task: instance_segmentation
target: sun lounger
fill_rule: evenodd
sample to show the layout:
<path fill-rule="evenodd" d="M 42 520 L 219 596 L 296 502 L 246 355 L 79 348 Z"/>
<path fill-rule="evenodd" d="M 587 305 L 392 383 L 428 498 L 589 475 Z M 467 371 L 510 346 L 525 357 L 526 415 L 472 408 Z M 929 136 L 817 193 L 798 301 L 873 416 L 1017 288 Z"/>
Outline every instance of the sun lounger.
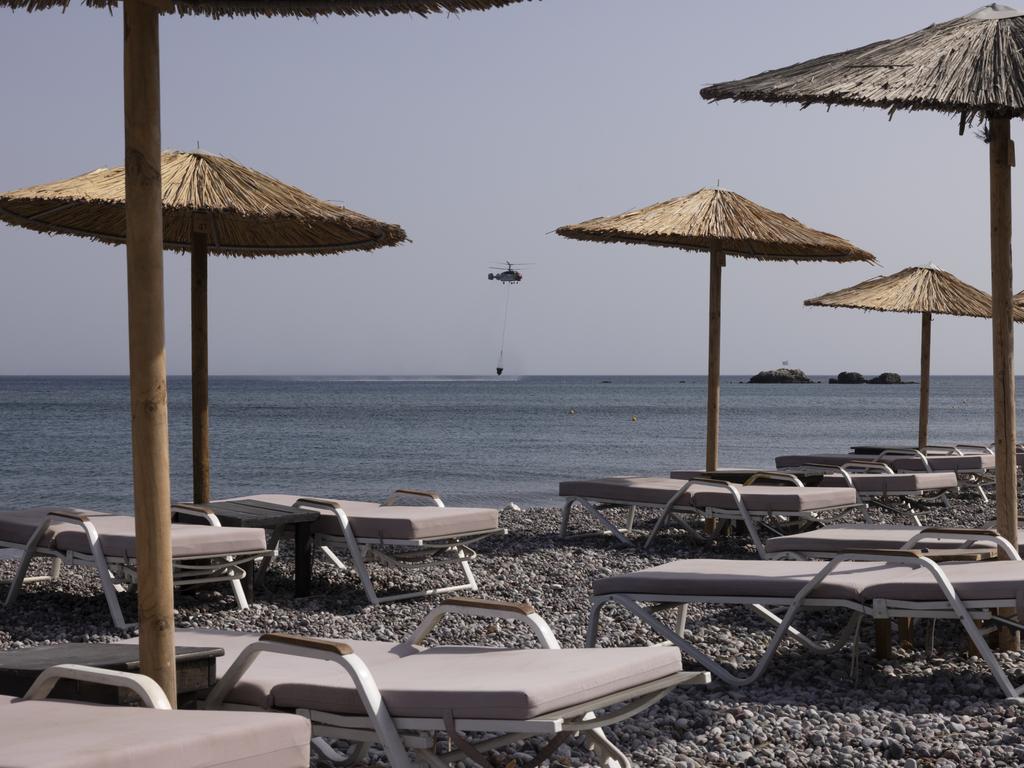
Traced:
<path fill-rule="evenodd" d="M 321 518 L 313 524 L 314 545 L 340 570 L 346 572 L 350 570 L 343 557 L 348 559 L 359 578 L 368 600 L 373 604 L 464 590 L 477 591 L 477 583 L 470 564 L 476 555 L 473 545 L 487 536 L 507 534 L 507 529 L 500 527 L 498 509 L 446 507 L 437 494 L 429 491 L 398 490 L 382 504 L 281 494 L 261 494 L 229 499 L 225 501 L 252 500 L 319 510 Z M 401 570 L 418 570 L 456 564 L 461 567 L 466 581 L 407 593 L 379 595 L 366 566 L 370 561 Z M 407 506 L 395 503 L 406 497 L 428 499 L 431 505 Z M 275 550 L 280 532 L 275 532 L 269 544 Z M 186 508 L 191 505 L 175 505 L 175 509 Z"/>
<path fill-rule="evenodd" d="M 148 768 L 309 768 L 310 725 L 306 719 L 292 714 L 174 711 L 158 685 L 143 675 L 72 665 L 58 665 L 43 672 L 23 699 L 0 696 L 0 763 L 6 768 L 110 768 L 114 766 L 144 766 Z M 142 707 L 120 707 L 47 699 L 56 682 L 66 679 L 130 689 L 141 700 Z"/>
<path fill-rule="evenodd" d="M 968 532 L 965 539 L 998 547 L 1006 560 L 938 564 L 915 550 L 866 550 L 844 553 L 828 561 L 761 561 L 697 559 L 681 560 L 635 572 L 600 579 L 595 582 L 587 645 L 595 645 L 602 609 L 612 603 L 625 609 L 719 678 L 733 685 L 745 685 L 761 677 L 781 642 L 789 636 L 815 653 L 828 653 L 844 646 L 850 639 L 856 637 L 863 617 L 885 620 L 892 618 L 942 618 L 958 620 L 993 673 L 1002 692 L 1010 699 L 1020 696 L 1024 687 L 1014 686 L 975 622 L 984 621 L 1021 628 L 1024 563 L 1005 539 Z M 686 608 L 691 603 L 747 605 L 776 627 L 764 655 L 748 674 L 734 673 L 685 638 Z M 795 629 L 794 623 L 806 608 L 837 608 L 851 611 L 851 620 L 830 646 L 816 643 Z M 1018 614 L 1016 622 L 997 615 L 999 609 L 1011 609 Z M 672 622 L 664 622 L 657 614 L 676 608 Z"/>
<path fill-rule="evenodd" d="M 910 514 L 916 524 L 921 525 L 918 513 L 938 503 L 948 507 L 947 493 L 957 490 L 959 483 L 955 472 L 896 472 L 886 463 L 866 460 L 851 460 L 840 466 L 829 464 L 806 464 L 796 469 L 790 469 L 779 477 L 777 484 L 801 484 L 811 487 L 852 487 L 857 491 L 858 499 L 870 508 L 875 507 L 902 514 Z M 750 469 L 724 469 L 708 473 L 701 470 L 683 470 L 670 472 L 673 479 L 690 479 L 709 477 L 742 483 L 755 476 L 766 476 L 766 470 Z M 768 473 L 775 476 L 781 473 Z"/>
<path fill-rule="evenodd" d="M 312 722 L 315 748 L 330 761 L 359 763 L 372 743 L 382 745 L 392 768 L 410 767 L 409 750 L 421 764 L 444 767 L 459 761 L 487 766 L 491 764 L 481 753 L 531 737 L 544 737 L 549 740 L 534 766 L 576 732 L 583 734 L 595 764 L 630 766 L 628 758 L 608 740 L 601 728 L 625 719 L 650 706 L 675 686 L 708 683 L 708 673 L 682 671 L 680 655 L 673 648 L 562 649 L 547 623 L 529 605 L 467 598 L 449 598 L 433 609 L 404 642 L 316 639 L 274 634 L 263 636 L 214 630 L 178 630 L 177 642 L 222 647 L 226 654 L 217 660 L 218 682 L 206 700 L 207 709 L 284 710 L 306 715 Z M 465 646 L 423 646 L 434 628 L 449 614 L 522 623 L 533 635 L 538 649 Z M 339 755 L 324 739 L 343 739 L 357 746 L 349 756 Z M 435 754 L 436 733 L 448 735 L 451 752 Z M 487 734 L 482 741 L 469 742 L 466 732 Z"/>
<path fill-rule="evenodd" d="M 769 558 L 815 559 L 830 558 L 842 552 L 867 549 L 899 549 L 910 548 L 928 552 L 950 549 L 978 549 L 981 553 L 992 549 L 989 539 L 997 532 L 993 529 L 931 528 L 927 527 L 892 525 L 838 525 L 767 539 L 764 545 Z M 1018 540 L 1024 547 L 1024 529 L 1018 532 Z M 969 538 L 973 532 L 981 537 L 980 542 Z"/>
<path fill-rule="evenodd" d="M 16 599 L 24 582 L 59 578 L 59 564 L 85 565 L 96 569 L 113 622 L 119 628 L 127 627 L 117 597 L 118 592 L 135 583 L 136 538 L 134 517 L 70 508 L 43 507 L 17 510 L 0 510 L 0 546 L 21 549 L 22 556 L 5 601 L 9 607 Z M 172 561 L 175 586 L 225 582 L 230 585 L 240 608 L 247 608 L 248 602 L 240 582 L 245 576 L 243 566 L 269 554 L 263 530 L 257 529 L 225 528 L 174 523 L 171 527 Z M 34 557 L 51 557 L 54 565 L 49 576 L 28 578 L 26 573 Z"/>
<path fill-rule="evenodd" d="M 569 517 L 574 506 L 578 505 L 622 543 L 631 544 L 625 535 L 632 527 L 634 511 L 639 508 L 656 508 L 661 512 L 645 542 L 648 547 L 661 528 L 674 521 L 695 536 L 703 535 L 684 519 L 682 515 L 740 521 L 744 524 L 758 553 L 764 557 L 764 550 L 758 528 L 769 525 L 773 518 L 794 518 L 813 519 L 828 511 L 864 508 L 853 488 L 816 488 L 757 484 L 760 479 L 777 479 L 778 473 L 761 473 L 743 485 L 717 480 L 685 480 L 660 477 L 616 477 L 593 480 L 560 482 L 560 494 L 565 500 L 562 516 L 561 534 L 567 537 Z M 627 507 L 631 510 L 626 532 L 610 521 L 603 511 L 612 507 Z"/>
<path fill-rule="evenodd" d="M 988 498 L 985 487 L 994 483 L 995 457 L 988 453 L 965 454 L 954 450 L 931 448 L 926 453 L 914 448 L 892 448 L 873 453 L 866 452 L 841 454 L 802 454 L 778 456 L 774 461 L 779 470 L 793 470 L 808 466 L 825 465 L 840 467 L 851 462 L 869 461 L 883 463 L 898 473 L 909 472 L 955 472 L 961 488 L 968 488 L 978 493 L 985 502 Z"/>

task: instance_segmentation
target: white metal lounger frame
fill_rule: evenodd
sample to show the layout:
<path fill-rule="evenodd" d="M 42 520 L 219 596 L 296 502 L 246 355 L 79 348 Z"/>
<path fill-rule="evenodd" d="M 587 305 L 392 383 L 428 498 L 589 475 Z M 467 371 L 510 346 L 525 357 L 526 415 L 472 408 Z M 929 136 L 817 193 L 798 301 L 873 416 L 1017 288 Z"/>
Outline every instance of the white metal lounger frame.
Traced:
<path fill-rule="evenodd" d="M 677 685 L 708 683 L 711 676 L 702 672 L 680 672 L 572 707 L 526 720 L 501 720 L 452 717 L 451 713 L 438 712 L 436 717 L 391 717 L 370 669 L 346 643 L 282 635 L 267 635 L 246 647 L 208 695 L 206 709 L 253 709 L 247 706 L 224 704 L 225 697 L 233 690 L 260 653 L 280 653 L 336 662 L 352 679 L 366 712 L 361 715 L 341 715 L 309 709 L 296 710 L 312 721 L 314 743 L 321 755 L 338 765 L 352 765 L 363 760 L 371 743 L 382 745 L 392 768 L 412 768 L 408 753 L 411 749 L 418 761 L 436 768 L 447 768 L 457 760 L 487 766 L 491 763 L 480 753 L 535 736 L 549 736 L 549 742 L 526 768 L 539 765 L 569 736 L 580 732 L 602 766 L 630 768 L 631 762 L 605 735 L 602 727 L 621 721 L 652 705 Z M 547 623 L 529 605 L 463 598 L 446 600 L 429 612 L 405 642 L 420 645 L 445 615 L 453 614 L 524 622 L 543 648 L 556 649 L 561 647 Z M 456 749 L 436 755 L 434 734 L 444 732 Z M 341 755 L 327 744 L 326 738 L 341 739 L 354 744 L 348 755 Z M 462 735 L 467 732 L 499 734 L 473 743 Z M 594 712 L 622 705 L 599 718 Z"/>
<path fill-rule="evenodd" d="M 49 580 L 59 578 L 60 564 L 92 566 L 97 572 L 113 623 L 119 629 L 128 628 L 116 594 L 135 582 L 137 577 L 133 557 L 108 555 L 103 552 L 98 532 L 87 514 L 81 511 L 62 510 L 51 512 L 40 522 L 27 543 L 0 542 L 0 545 L 23 550 L 19 564 L 6 596 L 5 605 L 10 606 L 15 602 L 23 584 L 27 581 Z M 243 565 L 270 554 L 268 550 L 251 550 L 211 555 L 177 557 L 172 559 L 174 586 L 228 582 L 240 609 L 246 609 L 248 604 L 241 581 L 246 575 Z M 90 552 L 86 553 L 42 547 L 39 543 L 52 525 L 58 522 L 69 522 L 79 525 L 87 536 Z M 42 556 L 53 558 L 54 565 L 49 576 L 26 578 L 31 559 Z"/>
<path fill-rule="evenodd" d="M 470 564 L 477 554 L 471 545 L 491 535 L 507 535 L 507 528 L 496 528 L 441 536 L 412 539 L 391 539 L 379 537 L 357 537 L 353 531 L 343 505 L 339 501 L 305 496 L 297 500 L 292 506 L 331 511 L 336 516 L 342 535 L 315 534 L 314 543 L 339 570 L 346 572 L 351 569 L 335 550 L 344 549 L 370 603 L 374 604 L 448 593 L 463 590 L 477 591 L 478 586 Z M 367 565 L 370 561 L 401 570 L 419 570 L 456 564 L 460 566 L 465 577 L 464 582 L 397 594 L 379 595 L 374 587 Z M 381 506 L 392 506 L 403 496 L 429 497 L 434 507 L 445 507 L 439 495 L 431 491 L 400 489 L 387 498 Z M 276 531 L 270 547 L 276 548 L 278 535 Z M 386 547 L 406 550 L 406 553 L 387 551 Z"/>
<path fill-rule="evenodd" d="M 939 565 L 911 547 L 916 541 L 916 536 L 901 550 L 865 550 L 843 553 L 822 564 L 822 569 L 791 598 L 750 595 L 711 596 L 704 595 L 619 593 L 593 596 L 586 645 L 595 646 L 601 610 L 610 603 L 618 605 L 643 622 L 667 641 L 675 645 L 715 676 L 734 686 L 747 685 L 761 677 L 782 641 L 788 637 L 796 640 L 810 651 L 821 654 L 834 652 L 856 637 L 863 617 L 878 619 L 907 617 L 958 620 L 991 671 L 1005 698 L 1020 700 L 1024 686 L 1014 686 L 975 622 L 987 620 L 1022 629 L 1024 618 L 1018 614 L 1016 623 L 995 614 L 1000 609 L 1022 610 L 1018 600 L 962 600 Z M 733 673 L 685 638 L 686 608 L 691 603 L 747 605 L 777 627 L 767 647 L 752 671 L 745 675 Z M 808 597 L 839 564 L 851 561 L 883 562 L 895 565 L 923 567 L 931 574 L 944 597 L 941 601 L 914 601 L 879 599 L 866 602 Z M 817 643 L 793 628 L 794 620 L 803 608 L 845 608 L 855 613 L 830 646 Z M 972 530 L 967 538 L 976 542 L 987 541 L 995 545 L 1008 560 L 1021 560 L 1020 556 L 1008 541 L 996 535 L 983 536 Z M 674 626 L 667 625 L 656 614 L 674 608 L 678 610 Z M 764 606 L 785 607 L 785 613 L 781 617 Z M 650 609 L 643 603 L 654 603 Z"/>
<path fill-rule="evenodd" d="M 689 524 L 681 515 L 697 515 L 722 521 L 743 521 L 759 557 L 768 557 L 759 532 L 759 526 L 770 528 L 768 518 L 799 518 L 814 519 L 821 513 L 840 510 L 866 508 L 862 503 L 800 511 L 752 511 L 745 505 L 737 484 L 722 480 L 699 478 L 688 480 L 664 505 L 580 496 L 568 497 L 563 508 L 561 526 L 561 534 L 563 538 L 567 536 L 569 517 L 573 504 L 578 503 L 612 535 L 625 544 L 633 545 L 601 510 L 601 506 L 631 507 L 629 526 L 631 531 L 635 510 L 640 507 L 659 508 L 661 512 L 643 544 L 643 548 L 648 548 L 662 528 L 673 521 L 692 536 L 703 539 L 706 535 Z M 693 484 L 705 486 L 712 485 L 726 489 L 732 496 L 736 508 L 702 507 L 679 503 Z M 755 485 L 758 479 L 781 479 L 803 488 L 803 483 L 791 474 L 765 471 L 753 475 L 743 486 Z"/>
<path fill-rule="evenodd" d="M 945 508 L 949 508 L 948 489 L 932 490 L 882 491 L 861 490 L 857 489 L 852 475 L 859 474 L 874 474 L 895 475 L 899 474 L 886 462 L 870 460 L 852 460 L 840 466 L 813 462 L 790 468 L 795 471 L 810 470 L 824 470 L 841 475 L 847 486 L 857 490 L 858 499 L 866 505 L 866 513 L 873 507 L 884 509 L 897 514 L 909 514 L 916 525 L 923 525 L 918 514 L 936 502 L 941 502 Z M 865 513 L 865 522 L 871 522 L 870 517 Z"/>

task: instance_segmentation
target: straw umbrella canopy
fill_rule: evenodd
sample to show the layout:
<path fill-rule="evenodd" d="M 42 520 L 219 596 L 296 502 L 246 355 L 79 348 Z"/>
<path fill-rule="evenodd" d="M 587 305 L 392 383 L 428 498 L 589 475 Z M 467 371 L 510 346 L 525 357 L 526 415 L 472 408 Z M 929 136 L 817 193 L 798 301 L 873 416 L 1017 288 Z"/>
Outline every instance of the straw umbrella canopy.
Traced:
<path fill-rule="evenodd" d="M 930 380 L 931 324 L 935 314 L 983 318 L 991 318 L 991 296 L 960 280 L 950 273 L 932 265 L 908 268 L 891 275 L 878 276 L 852 286 L 805 300 L 807 306 L 836 307 L 888 312 L 921 314 L 921 331 L 920 387 L 918 446 L 924 448 L 927 444 Z M 1024 311 L 1016 310 L 1015 318 L 1024 321 Z"/>
<path fill-rule="evenodd" d="M 1017 513 L 1015 393 L 1013 350 L 1010 175 L 1014 162 L 1009 119 L 1024 116 L 1024 14 L 1012 8 L 993 3 L 965 16 L 932 25 L 917 32 L 770 71 L 745 79 L 715 84 L 700 90 L 704 99 L 795 103 L 876 107 L 894 113 L 899 110 L 929 110 L 959 115 L 960 131 L 975 120 L 987 120 L 989 142 L 991 245 L 996 464 L 999 481 L 996 492 L 999 533 L 1017 544 Z"/>
<path fill-rule="evenodd" d="M 759 205 L 736 193 L 727 190 L 704 188 L 694 193 L 614 216 L 598 218 L 558 228 L 557 234 L 573 239 L 670 247 L 710 253 L 709 334 L 706 451 L 706 466 L 709 472 L 718 468 L 721 287 L 722 271 L 728 255 L 765 261 L 828 262 L 875 261 L 872 255 L 837 236 L 809 228 L 797 220 Z"/>
<path fill-rule="evenodd" d="M 405 230 L 322 200 L 224 157 L 200 152 L 164 152 L 161 159 L 164 249 L 191 253 L 192 346 L 193 500 L 199 504 L 210 500 L 208 362 L 207 253 L 247 257 L 365 251 L 404 242 Z M 126 241 L 124 168 L 103 168 L 72 178 L 0 194 L 0 220 L 41 232 L 69 234 L 117 245 Z"/>
<path fill-rule="evenodd" d="M 129 362 L 131 395 L 134 505 L 136 518 L 141 670 L 159 684 L 172 702 L 176 700 L 172 567 L 170 537 L 170 489 L 163 304 L 159 42 L 159 13 L 205 14 L 212 17 L 239 15 L 296 16 L 457 12 L 510 5 L 520 0 L 224 0 L 209 2 L 198 0 L 123 0 L 124 60 L 125 212 L 129 324 Z M 31 11 L 68 5 L 71 0 L 0 0 L 0 6 Z M 87 4 L 112 10 L 119 0 L 85 0 Z"/>

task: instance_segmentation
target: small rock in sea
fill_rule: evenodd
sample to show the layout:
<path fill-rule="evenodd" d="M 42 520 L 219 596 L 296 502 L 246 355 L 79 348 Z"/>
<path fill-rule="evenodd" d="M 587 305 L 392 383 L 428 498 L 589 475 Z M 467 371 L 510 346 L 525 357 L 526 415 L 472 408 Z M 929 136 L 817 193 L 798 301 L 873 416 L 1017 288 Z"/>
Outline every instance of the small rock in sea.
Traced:
<path fill-rule="evenodd" d="M 874 384 L 899 384 L 903 383 L 901 377 L 898 373 L 890 372 L 884 372 L 869 380 L 867 383 Z"/>
<path fill-rule="evenodd" d="M 772 370 L 762 371 L 757 374 L 752 376 L 749 383 L 811 383 L 811 381 L 802 370 L 791 368 L 779 368 Z"/>
<path fill-rule="evenodd" d="M 830 384 L 860 384 L 866 381 L 863 375 L 858 372 L 844 371 L 839 373 L 837 377 L 828 379 Z"/>

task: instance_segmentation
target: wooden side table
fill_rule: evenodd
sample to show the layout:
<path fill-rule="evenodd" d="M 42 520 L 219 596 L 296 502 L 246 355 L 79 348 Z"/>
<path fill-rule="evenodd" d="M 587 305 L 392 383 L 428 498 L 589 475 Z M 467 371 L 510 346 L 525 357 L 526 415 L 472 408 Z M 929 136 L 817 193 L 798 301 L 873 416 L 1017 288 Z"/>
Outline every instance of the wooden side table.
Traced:
<path fill-rule="evenodd" d="M 23 696 L 42 671 L 57 664 L 79 664 L 106 669 L 138 673 L 140 669 L 139 648 L 135 644 L 69 643 L 25 648 L 0 652 L 0 694 L 11 696 Z M 177 677 L 178 707 L 189 708 L 216 683 L 216 659 L 224 655 L 224 649 L 212 647 L 176 647 L 175 654 Z M 53 690 L 52 697 L 58 698 L 116 705 L 137 703 L 137 697 L 128 691 L 98 684 L 62 679 Z"/>

